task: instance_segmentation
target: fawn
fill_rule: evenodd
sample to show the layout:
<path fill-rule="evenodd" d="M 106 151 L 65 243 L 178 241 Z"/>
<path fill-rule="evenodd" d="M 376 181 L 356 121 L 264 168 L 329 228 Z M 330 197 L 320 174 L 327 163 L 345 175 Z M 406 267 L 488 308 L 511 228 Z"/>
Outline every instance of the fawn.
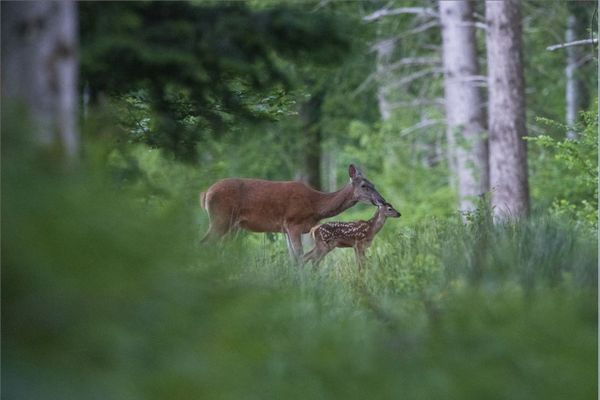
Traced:
<path fill-rule="evenodd" d="M 365 256 L 364 252 L 371 244 L 375 236 L 383 226 L 387 217 L 397 218 L 402 215 L 390 204 L 385 202 L 378 205 L 377 213 L 368 221 L 340 222 L 329 222 L 313 227 L 310 232 L 315 242 L 315 247 L 304 256 L 304 262 L 311 261 L 317 266 L 324 256 L 337 247 L 343 248 L 352 247 L 354 248 L 358 266 L 361 272 L 364 265 Z"/>

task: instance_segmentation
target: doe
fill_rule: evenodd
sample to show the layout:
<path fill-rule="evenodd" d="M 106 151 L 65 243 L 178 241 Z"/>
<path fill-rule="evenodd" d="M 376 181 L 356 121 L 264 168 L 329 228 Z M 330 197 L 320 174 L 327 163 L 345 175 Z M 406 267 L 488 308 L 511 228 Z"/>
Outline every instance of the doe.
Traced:
<path fill-rule="evenodd" d="M 385 202 L 378 205 L 378 208 L 374 216 L 369 221 L 337 222 L 329 222 L 313 227 L 310 232 L 315 242 L 315 247 L 304 256 L 304 262 L 312 261 L 314 265 L 318 265 L 324 256 L 336 248 L 354 248 L 359 271 L 362 271 L 365 260 L 364 252 L 371 244 L 375 236 L 383 226 L 387 217 L 399 217 L 402 215 L 390 204 Z"/>

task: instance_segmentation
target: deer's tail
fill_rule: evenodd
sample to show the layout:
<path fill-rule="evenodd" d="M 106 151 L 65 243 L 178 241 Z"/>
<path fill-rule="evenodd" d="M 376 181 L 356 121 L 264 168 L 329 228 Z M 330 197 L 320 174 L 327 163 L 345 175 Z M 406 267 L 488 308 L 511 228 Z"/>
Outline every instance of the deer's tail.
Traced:
<path fill-rule="evenodd" d="M 316 239 L 315 234 L 318 229 L 321 226 L 319 225 L 315 225 L 315 226 L 311 228 L 309 233 L 314 242 Z"/>
<path fill-rule="evenodd" d="M 206 192 L 201 192 L 200 195 L 200 203 L 201 207 L 205 210 L 207 210 L 206 205 Z"/>

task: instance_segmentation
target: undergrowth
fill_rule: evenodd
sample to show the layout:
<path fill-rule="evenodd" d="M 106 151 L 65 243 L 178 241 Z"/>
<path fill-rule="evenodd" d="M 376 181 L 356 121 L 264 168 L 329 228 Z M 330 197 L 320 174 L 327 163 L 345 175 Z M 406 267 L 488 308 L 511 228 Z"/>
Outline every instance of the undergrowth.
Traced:
<path fill-rule="evenodd" d="M 22 168 L 17 160 L 3 169 L 2 235 L 3 303 L 2 379 L 5 398 L 217 398 L 221 399 L 310 398 L 439 398 L 534 399 L 591 398 L 597 391 L 597 249 L 594 237 L 568 221 L 545 217 L 494 226 L 481 216 L 464 225 L 458 220 L 429 220 L 415 226 L 388 223 L 372 245 L 365 275 L 358 274 L 351 251 L 334 251 L 316 271 L 290 264 L 282 237 L 245 234 L 221 245 L 197 246 L 197 224 L 185 209 L 169 208 L 156 212 L 88 173 L 43 172 Z"/>
<path fill-rule="evenodd" d="M 52 167 L 53 161 L 24 150 L 20 136 L 4 136 L 2 150 L 2 389 L 4 398 L 200 399 L 367 399 L 589 399 L 597 393 L 597 236 L 573 220 L 556 215 L 539 215 L 527 220 L 493 225 L 485 206 L 463 223 L 457 218 L 424 220 L 407 226 L 402 218 L 387 223 L 367 253 L 369 259 L 364 275 L 358 274 L 352 251 L 337 250 L 328 255 L 318 270 L 290 264 L 283 238 L 277 235 L 242 234 L 227 242 L 205 246 L 196 245 L 207 217 L 200 215 L 193 188 L 180 185 L 190 196 L 172 194 L 159 201 L 141 201 L 139 194 L 146 189 L 115 186 L 110 175 L 90 164 L 71 170 Z M 154 179 L 170 180 L 169 173 L 157 169 Z"/>

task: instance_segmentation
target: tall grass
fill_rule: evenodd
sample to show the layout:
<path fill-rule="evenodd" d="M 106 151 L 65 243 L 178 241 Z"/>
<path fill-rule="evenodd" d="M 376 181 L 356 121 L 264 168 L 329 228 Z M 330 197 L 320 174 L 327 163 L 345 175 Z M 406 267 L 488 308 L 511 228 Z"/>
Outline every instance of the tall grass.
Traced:
<path fill-rule="evenodd" d="M 100 173 L 52 171 L 41 167 L 9 143 L 3 146 L 2 243 L 2 377 L 4 398 L 200 399 L 363 398 L 448 399 L 587 399 L 597 396 L 597 238 L 575 227 L 573 223 L 540 216 L 527 221 L 493 225 L 483 212 L 466 225 L 457 220 L 427 220 L 414 227 L 389 222 L 372 245 L 365 275 L 358 274 L 351 251 L 333 251 L 317 271 L 290 265 L 282 238 L 271 240 L 263 235 L 244 235 L 220 245 L 197 247 L 197 224 L 185 203 L 156 210 L 107 182 Z"/>

